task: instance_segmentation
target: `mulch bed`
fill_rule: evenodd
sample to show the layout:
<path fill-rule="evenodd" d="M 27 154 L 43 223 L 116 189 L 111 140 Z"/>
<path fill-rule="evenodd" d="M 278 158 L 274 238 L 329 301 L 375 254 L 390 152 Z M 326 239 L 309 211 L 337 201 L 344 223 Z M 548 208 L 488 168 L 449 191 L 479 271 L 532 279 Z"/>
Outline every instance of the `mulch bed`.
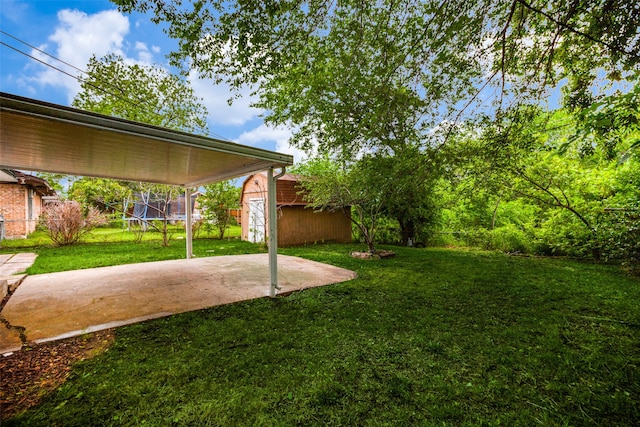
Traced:
<path fill-rule="evenodd" d="M 113 341 L 115 335 L 112 330 L 106 330 L 54 342 L 28 346 L 8 356 L 0 356 L 0 419 L 7 419 L 38 404 L 45 395 L 60 386 L 68 377 L 73 365 L 79 361 L 91 358 L 105 351 Z"/>

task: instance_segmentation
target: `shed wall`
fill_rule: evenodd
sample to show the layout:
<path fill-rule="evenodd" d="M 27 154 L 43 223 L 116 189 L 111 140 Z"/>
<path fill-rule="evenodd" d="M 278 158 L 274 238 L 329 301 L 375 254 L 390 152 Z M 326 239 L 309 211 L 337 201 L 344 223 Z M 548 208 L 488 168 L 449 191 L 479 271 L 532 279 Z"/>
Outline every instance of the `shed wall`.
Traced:
<path fill-rule="evenodd" d="M 324 241 L 330 241 L 344 243 L 352 241 L 351 221 L 349 216 L 343 212 L 315 212 L 311 209 L 306 209 L 301 196 L 297 195 L 297 182 L 289 179 L 282 179 L 277 181 L 276 190 L 278 205 L 278 246 L 292 246 Z M 255 174 L 247 179 L 243 185 L 241 227 L 242 225 L 242 240 L 249 240 L 250 217 L 249 212 L 249 204 L 251 199 L 264 199 L 265 217 L 267 208 L 267 177 L 262 174 Z M 264 223 L 258 226 L 264 227 L 264 235 L 268 235 L 268 224 Z"/>
<path fill-rule="evenodd" d="M 303 206 L 285 206 L 281 208 L 278 220 L 278 246 L 291 246 L 315 243 L 316 242 L 329 242 L 347 243 L 352 241 L 351 223 L 350 218 L 341 211 L 331 212 L 316 212 Z"/>

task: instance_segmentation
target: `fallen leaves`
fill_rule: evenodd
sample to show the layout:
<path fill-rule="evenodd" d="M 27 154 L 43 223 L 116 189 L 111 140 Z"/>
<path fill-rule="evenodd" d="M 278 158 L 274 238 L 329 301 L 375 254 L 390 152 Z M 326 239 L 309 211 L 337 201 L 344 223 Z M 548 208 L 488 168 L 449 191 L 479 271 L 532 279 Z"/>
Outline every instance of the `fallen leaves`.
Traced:
<path fill-rule="evenodd" d="M 58 387 L 66 380 L 74 364 L 79 361 L 91 358 L 105 351 L 114 340 L 114 332 L 110 330 L 105 330 L 59 341 L 26 347 L 10 355 L 0 358 L 0 397 L 1 419 L 7 419 L 39 403 L 44 396 Z"/>

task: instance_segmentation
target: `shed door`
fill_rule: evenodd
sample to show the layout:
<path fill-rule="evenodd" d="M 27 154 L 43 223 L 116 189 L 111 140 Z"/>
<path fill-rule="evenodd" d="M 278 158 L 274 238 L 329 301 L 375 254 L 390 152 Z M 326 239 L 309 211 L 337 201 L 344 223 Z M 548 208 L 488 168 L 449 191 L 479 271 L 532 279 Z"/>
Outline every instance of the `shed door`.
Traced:
<path fill-rule="evenodd" d="M 265 241 L 266 220 L 265 213 L 265 200 L 261 198 L 249 199 L 249 220 L 248 241 L 256 243 Z"/>

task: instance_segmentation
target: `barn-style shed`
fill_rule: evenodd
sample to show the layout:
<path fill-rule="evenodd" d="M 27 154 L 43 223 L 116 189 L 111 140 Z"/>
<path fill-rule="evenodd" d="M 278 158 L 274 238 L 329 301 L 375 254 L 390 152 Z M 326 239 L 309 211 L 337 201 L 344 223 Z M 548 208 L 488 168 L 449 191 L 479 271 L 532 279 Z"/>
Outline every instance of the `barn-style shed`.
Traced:
<path fill-rule="evenodd" d="M 297 176 L 290 174 L 284 174 L 276 180 L 277 232 L 278 246 L 291 246 L 307 244 L 317 242 L 334 242 L 347 243 L 352 241 L 351 221 L 348 212 L 337 211 L 333 212 L 316 212 L 312 209 L 307 207 L 302 195 L 298 194 L 301 190 Z M 267 175 L 262 172 L 248 176 L 243 183 L 241 196 L 242 212 L 242 239 L 254 242 L 263 242 L 268 235 L 268 225 L 266 220 L 268 211 L 267 188 Z"/>

